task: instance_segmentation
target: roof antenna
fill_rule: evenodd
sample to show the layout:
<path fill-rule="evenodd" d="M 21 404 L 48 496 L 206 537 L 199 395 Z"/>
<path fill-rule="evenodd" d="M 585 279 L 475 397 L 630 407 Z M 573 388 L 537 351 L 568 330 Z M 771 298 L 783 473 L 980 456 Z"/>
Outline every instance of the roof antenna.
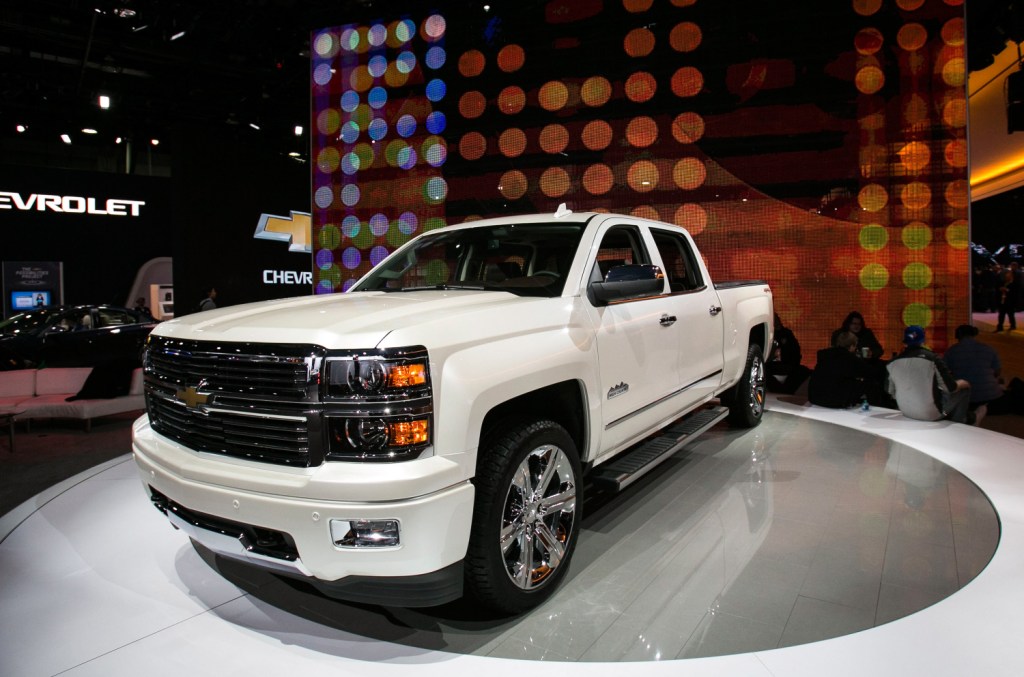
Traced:
<path fill-rule="evenodd" d="M 554 214 L 554 218 L 562 218 L 571 214 L 573 212 L 567 208 L 566 203 L 561 203 Z"/>

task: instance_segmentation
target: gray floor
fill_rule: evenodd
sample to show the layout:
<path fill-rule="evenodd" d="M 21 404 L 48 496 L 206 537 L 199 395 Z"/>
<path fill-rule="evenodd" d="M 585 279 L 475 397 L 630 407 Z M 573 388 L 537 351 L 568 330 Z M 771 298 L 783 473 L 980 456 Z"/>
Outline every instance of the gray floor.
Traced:
<path fill-rule="evenodd" d="M 303 587 L 224 562 L 216 562 L 222 573 L 256 597 L 309 620 L 371 639 L 428 649 L 533 660 L 638 661 L 721 655 L 795 645 L 856 632 L 903 617 L 943 599 L 970 581 L 990 559 L 999 538 L 998 521 L 990 504 L 977 488 L 958 473 L 913 449 L 840 427 L 769 412 L 760 428 L 745 433 L 717 427 L 650 477 L 617 496 L 588 499 L 582 535 L 566 585 L 550 601 L 532 613 L 516 619 L 489 619 L 464 602 L 429 610 L 386 609 L 353 605 L 326 599 Z"/>

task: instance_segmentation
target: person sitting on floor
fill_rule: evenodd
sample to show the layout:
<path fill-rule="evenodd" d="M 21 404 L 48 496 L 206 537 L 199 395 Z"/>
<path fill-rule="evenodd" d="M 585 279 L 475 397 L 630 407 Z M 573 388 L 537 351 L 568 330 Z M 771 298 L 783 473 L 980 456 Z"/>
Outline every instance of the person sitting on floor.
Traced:
<path fill-rule="evenodd" d="M 833 408 L 845 408 L 857 405 L 864 399 L 867 370 L 864 361 L 856 356 L 858 341 L 855 333 L 844 331 L 836 335 L 834 346 L 817 351 L 817 363 L 810 377 L 808 389 L 808 399 L 812 404 Z"/>
<path fill-rule="evenodd" d="M 799 342 L 792 330 L 784 326 L 779 315 L 774 314 L 774 347 L 771 355 L 765 366 L 767 374 L 766 385 L 767 389 L 772 392 L 790 394 L 794 393 L 807 378 L 811 369 L 801 364 L 802 354 Z"/>
<path fill-rule="evenodd" d="M 973 412 L 969 417 L 970 385 L 967 381 L 955 379 L 948 367 L 938 355 L 924 347 L 925 329 L 918 325 L 911 325 L 905 329 L 903 341 L 906 347 L 887 367 L 889 375 L 889 392 L 895 399 L 902 414 L 909 418 L 928 421 L 946 419 L 962 423 L 967 422 L 974 423 Z"/>
<path fill-rule="evenodd" d="M 1014 379 L 1009 387 L 1005 387 L 1001 378 L 1001 362 L 998 354 L 994 348 L 975 339 L 979 332 L 978 328 L 965 324 L 956 328 L 955 335 L 958 342 L 948 349 L 943 358 L 955 378 L 966 380 L 971 384 L 971 408 L 975 412 L 977 422 L 987 413 L 992 415 L 1011 414 L 1024 414 L 1024 384 L 1018 379 Z"/>

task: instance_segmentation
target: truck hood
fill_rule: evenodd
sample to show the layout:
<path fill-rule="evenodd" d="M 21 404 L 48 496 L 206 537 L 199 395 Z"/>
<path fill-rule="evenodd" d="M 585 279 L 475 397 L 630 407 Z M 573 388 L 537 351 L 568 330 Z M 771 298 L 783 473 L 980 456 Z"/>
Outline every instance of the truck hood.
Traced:
<path fill-rule="evenodd" d="M 291 298 L 248 304 L 189 314 L 160 324 L 153 334 L 179 339 L 272 343 L 316 344 L 329 348 L 374 348 L 391 332 L 397 329 L 414 329 L 416 325 L 436 321 L 441 317 L 450 322 L 461 316 L 488 310 L 501 312 L 502 308 L 545 299 L 520 297 L 506 292 L 469 290 L 425 290 L 412 292 L 362 292 Z"/>

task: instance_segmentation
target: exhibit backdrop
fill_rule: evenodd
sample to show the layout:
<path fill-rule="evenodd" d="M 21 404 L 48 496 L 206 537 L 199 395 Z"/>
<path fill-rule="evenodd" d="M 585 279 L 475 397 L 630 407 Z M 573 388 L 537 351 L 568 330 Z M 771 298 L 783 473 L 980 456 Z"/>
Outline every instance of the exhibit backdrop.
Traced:
<path fill-rule="evenodd" d="M 790 5 L 739 0 L 725 4 L 692 0 L 554 0 L 498 7 L 437 3 L 434 10 L 362 9 L 379 14 L 314 32 L 311 37 L 313 240 L 316 293 L 341 292 L 389 252 L 420 232 L 480 217 L 554 211 L 562 201 L 575 211 L 608 211 L 649 217 L 682 225 L 694 235 L 716 280 L 762 278 L 774 286 L 778 314 L 795 331 L 809 363 L 850 310 L 861 311 L 888 351 L 899 351 L 903 325 L 924 324 L 932 347 L 944 350 L 956 325 L 969 320 L 968 203 L 963 0 L 858 0 Z"/>

